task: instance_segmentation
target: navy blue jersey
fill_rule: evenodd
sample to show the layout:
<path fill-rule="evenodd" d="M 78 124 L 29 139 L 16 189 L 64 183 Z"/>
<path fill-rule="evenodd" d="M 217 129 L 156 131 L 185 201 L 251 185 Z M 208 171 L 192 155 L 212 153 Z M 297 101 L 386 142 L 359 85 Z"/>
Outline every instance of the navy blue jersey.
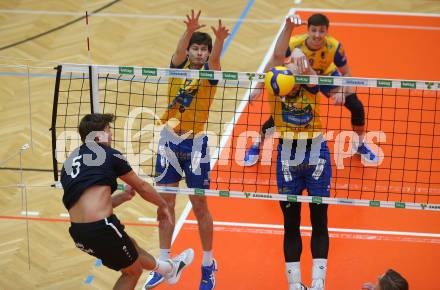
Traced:
<path fill-rule="evenodd" d="M 82 145 L 74 150 L 65 161 L 61 173 L 61 182 L 64 190 L 63 201 L 66 208 L 69 209 L 78 201 L 84 191 L 88 188 L 94 185 L 107 185 L 111 187 L 111 194 L 117 189 L 117 177 L 124 175 L 133 169 L 119 151 L 105 145 L 93 142 Z"/>

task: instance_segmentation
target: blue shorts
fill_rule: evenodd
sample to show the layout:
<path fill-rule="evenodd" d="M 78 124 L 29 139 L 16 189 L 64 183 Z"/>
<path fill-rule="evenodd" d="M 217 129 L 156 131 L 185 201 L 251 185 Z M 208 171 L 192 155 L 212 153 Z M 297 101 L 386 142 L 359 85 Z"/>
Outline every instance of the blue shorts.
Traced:
<path fill-rule="evenodd" d="M 330 97 L 330 91 L 333 89 L 338 87 L 339 86 L 331 85 L 320 85 L 320 92 L 328 98 Z M 330 76 L 336 76 L 338 77 L 342 75 L 340 73 L 337 69 L 331 73 Z"/>
<path fill-rule="evenodd" d="M 195 188 L 208 189 L 210 186 L 210 159 L 208 147 L 208 137 L 205 135 L 197 136 L 193 139 L 182 139 L 172 135 L 166 128 L 161 133 L 161 137 L 159 141 L 158 154 L 156 162 L 156 182 L 159 184 L 167 184 L 181 181 L 184 173 L 187 186 L 190 188 Z"/>
<path fill-rule="evenodd" d="M 331 165 L 330 154 L 327 146 L 327 142 L 323 140 L 322 136 L 314 139 L 302 140 L 302 142 L 294 140 L 282 140 L 278 146 L 277 151 L 277 178 L 278 192 L 282 194 L 301 195 L 304 189 L 308 190 L 309 195 L 313 196 L 330 197 Z M 284 144 L 294 142 L 290 148 Z M 287 147 L 283 153 L 283 145 Z M 294 160 L 296 155 L 298 155 L 298 160 Z M 302 150 L 296 148 L 303 148 L 302 153 L 298 152 Z M 304 145 L 307 141 L 307 146 Z"/>

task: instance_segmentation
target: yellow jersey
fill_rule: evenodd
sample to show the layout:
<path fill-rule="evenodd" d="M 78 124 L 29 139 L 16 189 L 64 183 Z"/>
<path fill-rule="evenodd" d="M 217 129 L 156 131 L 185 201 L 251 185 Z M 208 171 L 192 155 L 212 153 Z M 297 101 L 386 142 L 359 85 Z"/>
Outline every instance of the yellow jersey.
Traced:
<path fill-rule="evenodd" d="M 289 48 L 285 56 L 290 56 L 291 52 L 296 48 L 300 49 L 304 53 L 313 69 L 315 70 L 318 75 L 330 75 L 339 67 L 341 67 L 347 64 L 347 61 L 344 50 L 340 42 L 334 38 L 328 35 L 324 39 L 324 43 L 323 47 L 317 50 L 313 50 L 309 48 L 306 44 L 307 34 L 300 35 L 296 35 L 291 37 L 289 43 Z"/>
<path fill-rule="evenodd" d="M 322 134 L 322 126 L 320 118 L 320 101 L 319 86 L 309 87 L 305 85 L 299 85 L 296 90 L 292 91 L 290 95 L 281 97 L 277 97 L 270 93 L 268 97 L 276 129 L 280 133 L 280 137 L 284 139 L 312 139 Z"/>
<path fill-rule="evenodd" d="M 177 133 L 182 133 L 191 132 L 195 135 L 205 130 L 205 124 L 208 118 L 209 110 L 216 92 L 218 80 L 194 79 L 170 78 L 168 82 L 168 106 L 160 119 L 161 123 L 165 123 L 171 119 L 175 118 L 179 123 L 172 129 Z M 184 63 L 178 66 L 171 65 L 170 68 L 175 68 L 188 69 L 190 65 L 188 58 Z M 202 69 L 207 71 L 209 68 L 206 62 Z"/>

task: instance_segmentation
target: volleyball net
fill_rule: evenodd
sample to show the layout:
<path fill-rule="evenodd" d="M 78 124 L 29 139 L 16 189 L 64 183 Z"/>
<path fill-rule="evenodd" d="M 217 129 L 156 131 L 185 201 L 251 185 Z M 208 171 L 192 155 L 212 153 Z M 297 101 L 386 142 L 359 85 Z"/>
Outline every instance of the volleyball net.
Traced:
<path fill-rule="evenodd" d="M 298 84 L 334 85 L 354 88 L 366 111 L 366 139 L 379 157 L 379 161 L 373 164 L 365 163 L 353 149 L 353 142 L 357 136 L 352 132 L 350 112 L 343 106 L 335 105 L 325 97 L 321 97 L 321 118 L 331 157 L 332 167 L 331 193 L 329 198 L 302 196 L 289 196 L 277 194 L 276 173 L 276 148 L 278 141 L 276 137 L 266 138 L 257 164 L 249 167 L 244 166 L 245 151 L 260 137 L 261 126 L 271 115 L 266 94 L 249 103 L 249 93 L 256 83 L 264 81 L 265 73 L 168 69 L 140 67 L 73 65 L 58 65 L 55 88 L 52 121 L 52 145 L 54 178 L 57 182 L 63 162 L 72 151 L 82 143 L 77 130 L 79 122 L 84 115 L 91 113 L 112 113 L 117 117 L 113 127 L 113 146 L 125 155 L 135 171 L 150 182 L 155 182 L 155 167 L 161 133 L 165 127 L 159 121 L 162 115 L 169 107 L 169 78 L 219 80 L 211 106 L 201 107 L 209 116 L 203 133 L 207 135 L 211 167 L 211 185 L 209 190 L 184 188 L 184 181 L 178 190 L 158 187 L 163 192 L 217 196 L 372 206 L 440 210 L 440 83 L 428 81 L 312 76 L 294 76 Z M 184 98 L 178 102 L 184 104 Z"/>

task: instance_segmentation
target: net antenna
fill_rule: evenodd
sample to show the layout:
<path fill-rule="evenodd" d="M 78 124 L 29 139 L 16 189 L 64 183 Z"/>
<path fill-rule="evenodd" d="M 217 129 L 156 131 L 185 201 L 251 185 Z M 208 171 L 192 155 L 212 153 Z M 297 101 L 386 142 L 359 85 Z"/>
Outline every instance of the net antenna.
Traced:
<path fill-rule="evenodd" d="M 77 68 L 70 71 L 63 71 L 63 65 L 58 65 L 56 68 L 56 77 L 53 104 L 51 125 L 50 132 L 51 130 L 52 159 L 54 178 L 55 182 L 59 180 L 60 171 L 59 164 L 64 161 L 59 160 L 60 152 L 65 153 L 67 148 L 57 148 L 60 139 L 58 134 L 64 134 L 64 146 L 68 142 L 67 138 L 76 132 L 81 114 L 96 113 L 100 113 L 99 83 L 98 68 L 94 65 L 71 65 L 70 68 Z M 77 111 L 77 121 L 74 127 L 67 121 L 67 115 L 71 116 Z M 79 80 L 81 83 L 81 89 L 72 89 L 72 84 L 75 80 Z M 59 115 L 65 116 L 64 126 L 59 126 Z M 80 90 L 80 96 L 70 101 L 69 99 L 75 96 L 71 95 Z M 83 93 L 89 91 L 89 99 L 86 103 Z M 60 100 L 60 93 L 67 94 L 66 100 Z M 63 88 L 61 84 L 67 81 L 67 87 Z M 79 144 L 79 136 L 77 136 L 75 144 Z M 64 129 L 64 132 L 57 131 L 57 129 Z M 73 111 L 68 105 L 74 106 Z M 65 133 L 68 128 L 70 133 Z M 88 82 L 88 90 L 86 88 Z M 59 112 L 62 108 L 63 112 Z M 80 104 L 77 106 L 74 104 Z"/>
<path fill-rule="evenodd" d="M 91 113 L 99 113 L 100 111 L 99 87 L 98 75 L 96 66 L 90 64 L 89 69 L 89 77 L 90 91 L 91 109 Z"/>

